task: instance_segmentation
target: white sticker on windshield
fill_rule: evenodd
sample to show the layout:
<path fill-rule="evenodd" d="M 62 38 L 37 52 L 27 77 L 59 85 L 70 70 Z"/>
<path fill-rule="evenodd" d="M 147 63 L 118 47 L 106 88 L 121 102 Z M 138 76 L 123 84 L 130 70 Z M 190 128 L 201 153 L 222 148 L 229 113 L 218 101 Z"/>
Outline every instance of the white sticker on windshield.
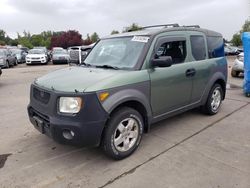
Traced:
<path fill-rule="evenodd" d="M 141 36 L 134 36 L 131 41 L 140 42 L 147 43 L 149 39 L 149 37 Z"/>

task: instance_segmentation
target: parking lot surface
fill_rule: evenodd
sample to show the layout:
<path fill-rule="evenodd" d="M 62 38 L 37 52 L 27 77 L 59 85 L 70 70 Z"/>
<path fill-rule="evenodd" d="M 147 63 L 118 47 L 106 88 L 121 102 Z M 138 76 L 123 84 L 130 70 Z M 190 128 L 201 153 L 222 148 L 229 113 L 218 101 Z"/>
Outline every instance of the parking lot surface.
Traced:
<path fill-rule="evenodd" d="M 250 188 L 250 182 L 250 99 L 244 96 L 241 88 L 243 79 L 229 77 L 229 85 L 226 98 L 219 113 L 214 116 L 207 116 L 202 114 L 197 110 L 193 110 L 163 121 L 154 125 L 150 133 L 144 135 L 140 147 L 132 156 L 121 161 L 114 161 L 105 156 L 100 148 L 81 148 L 57 144 L 52 140 L 36 131 L 29 121 L 26 108 L 29 102 L 29 86 L 35 78 L 54 70 L 68 66 L 64 65 L 28 66 L 22 65 L 18 68 L 10 69 L 4 69 L 0 81 L 0 112 L 1 116 L 0 127 L 0 187 L 127 187 L 169 187 L 216 188 L 223 187 L 227 188 L 231 187 Z M 229 59 L 229 71 L 233 60 Z"/>

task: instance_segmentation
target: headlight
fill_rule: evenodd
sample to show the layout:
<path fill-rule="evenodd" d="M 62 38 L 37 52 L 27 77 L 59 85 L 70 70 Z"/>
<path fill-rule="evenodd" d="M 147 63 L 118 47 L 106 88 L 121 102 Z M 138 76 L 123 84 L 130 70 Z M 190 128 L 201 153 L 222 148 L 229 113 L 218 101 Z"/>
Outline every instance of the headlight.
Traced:
<path fill-rule="evenodd" d="M 60 97 L 59 102 L 59 112 L 64 113 L 69 113 L 73 114 L 74 113 L 78 113 L 80 111 L 82 104 L 82 99 L 79 97 Z"/>

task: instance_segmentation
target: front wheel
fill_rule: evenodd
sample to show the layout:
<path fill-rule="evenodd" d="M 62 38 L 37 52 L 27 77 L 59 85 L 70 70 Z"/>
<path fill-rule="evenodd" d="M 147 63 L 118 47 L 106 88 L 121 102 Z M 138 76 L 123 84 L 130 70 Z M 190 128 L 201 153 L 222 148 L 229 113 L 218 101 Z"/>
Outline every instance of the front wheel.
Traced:
<path fill-rule="evenodd" d="M 222 88 L 220 84 L 215 84 L 210 91 L 210 92 L 208 96 L 206 104 L 202 107 L 203 112 L 207 114 L 212 115 L 216 114 L 218 112 L 222 102 L 223 94 Z"/>
<path fill-rule="evenodd" d="M 144 124 L 143 121 L 141 114 L 135 110 L 131 108 L 127 107 L 123 107 L 118 110 L 111 115 L 111 119 L 108 121 L 104 134 L 103 143 L 103 147 L 106 154 L 114 159 L 119 160 L 127 157 L 133 153 L 136 150 L 140 143 L 142 137 Z"/>

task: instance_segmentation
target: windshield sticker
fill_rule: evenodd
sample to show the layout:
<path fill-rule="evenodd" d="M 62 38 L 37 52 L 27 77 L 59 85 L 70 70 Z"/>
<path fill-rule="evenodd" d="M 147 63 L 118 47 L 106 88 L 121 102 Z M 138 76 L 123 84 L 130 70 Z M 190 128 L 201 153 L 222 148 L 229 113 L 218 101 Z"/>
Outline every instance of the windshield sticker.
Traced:
<path fill-rule="evenodd" d="M 131 41 L 140 42 L 147 43 L 149 39 L 149 37 L 141 36 L 134 36 L 131 40 Z"/>

